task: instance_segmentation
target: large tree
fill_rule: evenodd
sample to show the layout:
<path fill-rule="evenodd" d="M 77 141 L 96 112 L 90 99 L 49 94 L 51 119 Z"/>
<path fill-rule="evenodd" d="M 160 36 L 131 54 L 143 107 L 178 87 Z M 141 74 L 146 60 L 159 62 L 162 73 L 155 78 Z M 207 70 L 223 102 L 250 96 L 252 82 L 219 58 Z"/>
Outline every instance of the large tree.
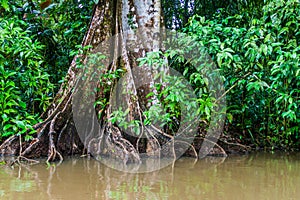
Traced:
<path fill-rule="evenodd" d="M 91 46 L 91 52 L 99 49 L 99 45 L 109 51 L 110 59 L 114 61 L 101 70 L 102 75 L 109 72 L 112 73 L 118 69 L 122 69 L 130 72 L 132 68 L 137 67 L 137 59 L 144 56 L 148 52 L 158 50 L 160 44 L 158 36 L 162 25 L 161 8 L 161 4 L 160 0 L 124 0 L 112 1 L 100 0 L 94 8 L 93 16 L 88 31 L 85 36 L 83 41 L 82 46 Z M 35 125 L 34 128 L 37 132 L 36 137 L 30 142 L 22 142 L 20 137 L 16 135 L 10 138 L 3 143 L 1 147 L 1 154 L 12 154 L 30 158 L 33 157 L 48 156 L 48 161 L 52 161 L 56 159 L 62 159 L 62 155 L 65 155 L 87 151 L 84 147 L 89 147 L 91 138 L 86 136 L 86 141 L 81 141 L 74 123 L 72 111 L 72 100 L 76 84 L 80 82 L 83 72 L 78 66 L 78 59 L 82 63 L 86 63 L 87 59 L 86 55 L 78 55 L 73 60 L 64 82 L 61 87 L 53 102 L 44 114 L 44 121 Z M 130 155 L 138 160 L 134 145 L 122 136 L 120 131 L 110 123 L 101 123 L 101 120 L 105 121 L 110 113 L 111 106 L 105 106 L 100 121 L 100 129 L 106 132 L 108 136 L 107 143 L 118 143 L 123 153 L 118 155 L 124 156 L 124 153 Z M 133 79 L 131 81 L 130 88 L 134 94 L 126 96 L 126 101 L 130 106 L 130 112 L 132 116 L 139 113 L 140 102 L 134 99 L 138 92 L 134 85 Z M 98 89 L 97 98 L 109 98 L 110 90 L 104 90 L 111 87 L 103 79 L 101 84 L 97 83 Z M 129 52 L 126 48 L 130 40 L 134 40 L 135 48 L 134 52 Z M 128 30 L 135 28 L 140 30 L 139 37 L 130 35 Z M 105 49 L 100 50 L 105 54 Z M 90 127 L 89 123 L 84 126 Z M 108 153 L 113 153 L 113 150 Z"/>
<path fill-rule="evenodd" d="M 165 153 L 176 157 L 177 149 L 191 147 L 193 153 L 197 154 L 190 144 L 192 142 L 197 123 L 190 125 L 173 117 L 175 123 L 183 125 L 183 130 L 178 130 L 189 134 L 181 135 L 178 140 L 174 141 L 175 134 L 169 133 L 170 129 L 145 122 L 146 118 L 144 111 L 156 104 L 161 104 L 155 95 L 148 95 L 158 93 L 155 84 L 158 79 L 162 79 L 161 74 L 168 74 L 173 73 L 163 67 L 159 66 L 150 67 L 145 70 L 137 70 L 140 60 L 150 52 L 157 52 L 158 58 L 163 57 L 159 53 L 163 46 L 162 40 L 166 35 L 163 23 L 161 0 L 100 0 L 94 8 L 93 15 L 87 32 L 82 43 L 82 47 L 89 47 L 88 54 L 80 54 L 74 57 L 64 82 L 51 105 L 43 115 L 44 121 L 33 126 L 37 132 L 35 139 L 25 143 L 20 135 L 16 135 L 6 140 L 0 147 L 0 154 L 10 154 L 17 155 L 21 158 L 30 158 L 47 156 L 47 161 L 63 160 L 63 155 L 78 154 L 107 155 L 119 158 L 125 162 L 130 161 L 137 162 L 141 161 L 140 153 L 144 153 L 150 156 L 160 156 L 163 144 Z M 127 123 L 133 122 L 138 123 L 138 130 L 127 129 L 115 123 L 118 120 L 111 120 L 118 108 L 125 108 L 118 113 L 126 113 L 123 117 Z M 214 145 L 216 140 L 209 138 L 210 142 Z M 182 144 L 175 148 L 175 142 Z M 225 154 L 224 150 L 220 147 L 221 153 Z M 181 116 L 188 113 L 180 113 Z M 133 132 L 139 132 L 135 136 Z M 162 83 L 162 87 L 167 86 Z M 119 79 L 122 74 L 123 78 Z M 125 84 L 124 88 L 120 87 Z"/>

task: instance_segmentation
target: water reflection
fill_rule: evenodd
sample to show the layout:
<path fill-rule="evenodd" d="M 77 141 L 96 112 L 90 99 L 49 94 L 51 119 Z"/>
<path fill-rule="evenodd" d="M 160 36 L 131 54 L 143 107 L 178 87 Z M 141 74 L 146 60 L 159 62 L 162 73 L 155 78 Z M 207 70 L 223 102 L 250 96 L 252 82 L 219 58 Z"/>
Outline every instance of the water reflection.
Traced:
<path fill-rule="evenodd" d="M 297 199 L 300 195 L 299 189 L 300 187 L 300 159 L 299 154 L 288 155 L 280 154 L 269 154 L 261 153 L 253 155 L 224 158 L 207 158 L 195 163 L 193 159 L 184 158 L 176 162 L 174 168 L 170 166 L 154 172 L 136 174 L 121 172 L 107 167 L 99 162 L 85 158 L 72 158 L 68 159 L 59 166 L 54 165 L 49 167 L 43 164 L 31 166 L 17 166 L 13 168 L 6 166 L 0 166 L 0 199 L 111 199 Z"/>

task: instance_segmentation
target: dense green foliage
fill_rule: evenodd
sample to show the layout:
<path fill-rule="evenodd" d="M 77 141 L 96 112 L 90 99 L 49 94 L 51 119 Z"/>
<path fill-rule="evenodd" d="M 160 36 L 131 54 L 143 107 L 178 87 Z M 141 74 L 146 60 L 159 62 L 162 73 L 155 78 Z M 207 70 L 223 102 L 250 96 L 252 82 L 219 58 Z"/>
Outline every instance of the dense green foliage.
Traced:
<path fill-rule="evenodd" d="M 238 138 L 244 143 L 251 144 L 257 147 L 262 147 L 274 149 L 281 148 L 295 148 L 299 149 L 300 125 L 299 95 L 300 91 L 299 43 L 300 5 L 298 0 L 277 0 L 267 1 L 255 0 L 251 1 L 243 0 L 222 1 L 182 0 L 171 1 L 163 0 L 163 4 L 165 24 L 169 28 L 175 28 L 184 32 L 197 40 L 197 45 L 203 46 L 217 66 L 225 83 L 227 103 L 227 117 L 224 134 L 229 134 Z M 39 120 L 38 116 L 44 111 L 56 92 L 73 57 L 76 47 L 81 41 L 91 15 L 93 1 L 56 1 L 41 10 L 37 1 L 16 1 L 9 5 L 7 0 L 2 0 L 0 6 L 0 74 L 1 78 L 0 87 L 0 138 L 17 133 L 23 133 Z M 196 114 L 200 114 L 203 122 L 208 123 L 212 112 L 215 108 L 215 100 L 209 94 L 207 88 L 207 80 L 188 63 L 174 52 L 169 51 L 158 55 L 150 54 L 139 62 L 151 62 L 162 63 L 161 57 L 168 57 L 174 68 L 182 73 L 196 91 L 196 99 L 200 106 Z M 187 97 L 178 94 L 185 89 L 181 86 L 174 89 L 167 87 L 162 89 L 161 85 L 156 85 L 157 94 L 156 98 L 160 99 L 165 108 L 164 115 L 159 115 L 160 110 L 155 109 L 144 112 L 146 124 L 155 119 L 160 120 L 176 131 L 178 123 L 173 120 L 180 117 L 179 108 L 179 102 Z M 115 112 L 111 120 L 121 122 L 124 118 L 121 112 Z M 108 74 L 103 76 L 118 78 L 120 74 Z M 103 99 L 97 104 L 105 106 L 108 100 Z M 124 126 L 139 125 L 135 120 L 132 125 L 124 123 Z M 194 105 L 186 105 L 189 109 L 193 110 Z"/>
<path fill-rule="evenodd" d="M 246 142 L 254 144 L 260 147 L 283 148 L 299 147 L 300 117 L 299 105 L 300 85 L 299 49 L 300 43 L 299 37 L 300 11 L 300 5 L 298 1 L 294 0 L 285 1 L 281 0 L 274 0 L 262 8 L 261 12 L 249 14 L 240 14 L 223 18 L 221 13 L 210 20 L 205 20 L 205 18 L 200 16 L 195 16 L 191 18 L 185 31 L 190 34 L 196 36 L 200 42 L 206 47 L 213 60 L 217 63 L 223 74 L 227 90 L 227 99 L 228 105 L 227 110 L 228 116 L 227 131 L 232 132 Z"/>
<path fill-rule="evenodd" d="M 164 13 L 164 19 L 166 27 L 180 29 L 187 25 L 189 18 L 195 15 L 203 16 L 207 19 L 212 19 L 216 13 L 222 12 L 224 17 L 233 16 L 236 14 L 243 13 L 249 16 L 253 16 L 253 12 L 257 14 L 257 13 L 261 8 L 264 4 L 264 0 L 227 0 L 229 1 L 213 0 L 208 1 L 206 0 L 163 0 L 162 5 Z"/>
<path fill-rule="evenodd" d="M 0 53 L 0 72 L 1 82 L 0 111 L 1 119 L 0 132 L 3 137 L 11 135 L 17 132 L 23 133 L 32 124 L 36 123 L 37 116 L 36 115 L 46 107 L 51 99 L 51 93 L 53 93 L 53 85 L 49 81 L 49 74 L 46 73 L 45 66 L 43 62 L 43 50 L 44 46 L 39 42 L 34 40 L 30 35 L 30 32 L 25 29 L 26 25 L 24 22 L 15 18 L 10 19 L 0 19 L 0 28 L 1 32 L 0 39 L 1 46 Z"/>
<path fill-rule="evenodd" d="M 0 78 L 0 139 L 17 133 L 21 134 L 27 132 L 26 139 L 30 138 L 30 134 L 35 132 L 32 129 L 32 125 L 38 122 L 41 114 L 47 107 L 51 101 L 60 85 L 61 81 L 67 70 L 72 59 L 71 52 L 77 49 L 76 45 L 80 44 L 83 34 L 86 30 L 92 10 L 92 2 L 86 1 L 61 1 L 57 3 L 54 2 L 44 9 L 40 9 L 38 1 L 16 1 L 8 4 L 8 1 L 3 0 L 0 4 Z"/>

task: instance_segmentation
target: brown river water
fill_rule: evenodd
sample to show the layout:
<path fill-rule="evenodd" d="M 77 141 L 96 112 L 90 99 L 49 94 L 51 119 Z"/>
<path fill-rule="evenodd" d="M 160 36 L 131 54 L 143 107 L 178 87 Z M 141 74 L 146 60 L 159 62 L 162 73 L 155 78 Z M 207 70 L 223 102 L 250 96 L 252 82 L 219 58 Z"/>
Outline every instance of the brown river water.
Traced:
<path fill-rule="evenodd" d="M 30 166 L 17 166 L 11 167 L 0 165 L 0 199 L 22 200 L 43 199 L 64 199 L 68 200 L 103 199 L 126 199 L 130 200 L 137 199 L 175 199 L 185 199 L 232 200 L 236 199 L 243 200 L 279 200 L 300 199 L 300 154 L 266 153 L 257 153 L 243 156 L 230 156 L 226 158 L 214 158 L 210 157 L 200 160 L 196 163 L 190 158 L 183 158 L 178 160 L 173 167 L 168 166 L 158 171 L 147 173 L 127 173 L 118 171 L 110 168 L 95 160 L 86 158 L 67 158 L 62 164 L 49 166 L 44 163 Z"/>

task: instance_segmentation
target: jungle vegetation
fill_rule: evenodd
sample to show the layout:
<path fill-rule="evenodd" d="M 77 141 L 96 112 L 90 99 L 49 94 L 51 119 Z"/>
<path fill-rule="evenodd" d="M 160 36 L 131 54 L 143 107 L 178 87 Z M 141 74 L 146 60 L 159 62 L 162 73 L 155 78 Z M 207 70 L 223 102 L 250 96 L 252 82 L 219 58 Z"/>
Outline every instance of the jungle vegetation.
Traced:
<path fill-rule="evenodd" d="M 203 46 L 214 62 L 224 82 L 225 92 L 221 96 L 227 99 L 226 119 L 220 142 L 220 146 L 235 143 L 252 149 L 285 150 L 299 150 L 300 124 L 300 51 L 300 4 L 298 0 L 252 0 L 209 1 L 199 0 L 157 0 L 149 3 L 155 9 L 160 10 L 158 18 L 163 17 L 163 21 L 157 20 L 158 29 L 165 26 L 193 37 L 198 44 Z M 138 20 L 134 21 L 124 10 L 120 1 L 82 0 L 26 1 L 18 0 L 13 2 L 1 0 L 0 7 L 0 144 L 6 140 L 2 153 L 6 153 L 8 146 L 13 146 L 16 150 L 9 153 L 17 153 L 20 149 L 18 138 L 23 137 L 23 156 L 48 156 L 48 162 L 67 154 L 89 151 L 82 146 L 101 141 L 80 141 L 76 133 L 69 104 L 75 86 L 74 81 L 78 77 L 77 70 L 83 61 L 85 56 L 102 41 L 116 33 L 115 26 L 121 30 L 129 22 L 139 26 L 143 25 Z M 183 74 L 195 91 L 200 106 L 198 110 L 189 110 L 201 115 L 197 136 L 201 137 L 207 128 L 212 114 L 216 108 L 216 100 L 209 95 L 207 82 L 198 71 L 194 70 L 186 60 L 154 48 L 146 50 L 140 47 L 146 57 L 127 52 L 127 58 L 138 60 L 134 63 L 125 59 L 114 66 L 104 69 L 99 79 L 96 108 L 102 129 L 109 134 L 122 136 L 121 130 L 116 123 L 134 127 L 134 124 L 147 124 L 155 116 L 166 122 L 166 133 L 171 137 L 178 124 L 175 119 L 179 118 L 178 106 L 179 100 L 169 87 L 162 88 L 156 84 L 156 97 L 161 100 L 168 115 L 158 116 L 146 109 L 127 111 L 132 116 L 142 113 L 142 119 L 135 119 L 129 123 L 124 122 L 124 111 L 116 111 L 107 116 L 110 110 L 109 99 L 112 87 L 108 82 L 114 83 L 121 78 L 124 73 L 139 62 L 160 62 L 162 56 L 171 62 L 173 68 Z M 146 152 L 147 147 L 158 148 L 160 142 L 149 133 L 148 141 L 141 144 Z M 131 152 L 132 160 L 137 159 L 135 153 L 138 145 L 134 139 L 126 137 L 126 153 L 130 147 L 136 149 Z M 125 0 L 131 8 L 142 3 L 138 0 Z M 134 95 L 147 99 L 154 93 L 140 94 L 139 91 L 135 91 Z M 127 101 L 138 107 L 141 102 L 135 102 L 131 96 L 126 96 Z M 118 20 L 120 15 L 128 17 L 127 21 Z M 96 28 L 91 25 L 95 20 L 101 24 Z M 116 143 L 112 137 L 107 144 L 107 150 L 111 143 Z M 155 14 L 145 17 L 155 21 Z M 130 15 L 142 16 L 137 10 Z M 101 34 L 94 35 L 97 28 Z M 93 41 L 97 35 L 98 41 Z M 156 50 L 156 54 L 150 53 Z"/>

